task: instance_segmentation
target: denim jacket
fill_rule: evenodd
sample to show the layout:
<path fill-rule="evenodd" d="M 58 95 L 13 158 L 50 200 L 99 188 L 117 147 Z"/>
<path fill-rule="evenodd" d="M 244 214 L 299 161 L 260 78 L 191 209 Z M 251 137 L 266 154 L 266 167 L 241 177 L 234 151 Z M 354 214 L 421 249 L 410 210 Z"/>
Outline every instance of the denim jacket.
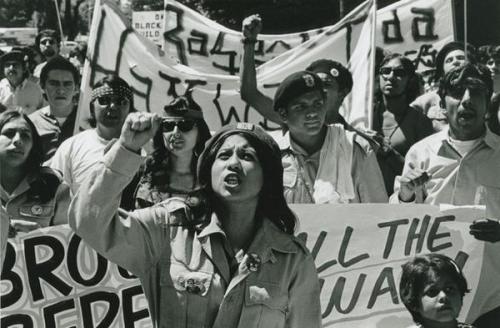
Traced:
<path fill-rule="evenodd" d="M 147 299 L 154 327 L 239 327 L 243 328 L 258 327 L 319 327 L 321 323 L 318 277 L 312 256 L 298 239 L 282 232 L 269 220 L 264 218 L 263 222 L 247 252 L 261 259 L 255 271 L 241 263 L 237 272 L 231 275 L 230 265 L 223 247 L 225 236 L 216 215 L 212 214 L 203 228 L 197 229 L 187 223 L 192 216 L 182 199 L 171 199 L 152 207 L 125 213 L 117 214 L 120 193 L 139 167 L 141 157 L 116 144 L 108 153 L 81 187 L 70 208 L 70 226 L 90 245 L 103 256 L 133 273 L 140 279 Z"/>

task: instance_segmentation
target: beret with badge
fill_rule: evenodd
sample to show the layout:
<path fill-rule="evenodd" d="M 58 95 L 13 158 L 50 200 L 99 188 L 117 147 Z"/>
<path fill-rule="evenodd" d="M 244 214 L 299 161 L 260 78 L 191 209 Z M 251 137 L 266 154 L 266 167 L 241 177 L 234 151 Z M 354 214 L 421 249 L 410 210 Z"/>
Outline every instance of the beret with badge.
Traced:
<path fill-rule="evenodd" d="M 282 81 L 278 88 L 274 97 L 273 108 L 277 113 L 282 108 L 286 108 L 289 102 L 298 97 L 306 93 L 317 90 L 324 94 L 324 88 L 322 80 L 314 73 L 307 71 L 299 71 L 290 75 Z"/>

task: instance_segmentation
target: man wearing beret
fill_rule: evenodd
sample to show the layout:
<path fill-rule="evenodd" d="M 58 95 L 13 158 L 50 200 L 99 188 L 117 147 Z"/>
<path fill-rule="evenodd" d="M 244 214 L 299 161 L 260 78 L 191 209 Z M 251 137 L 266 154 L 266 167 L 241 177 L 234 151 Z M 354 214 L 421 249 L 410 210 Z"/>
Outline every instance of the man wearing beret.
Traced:
<path fill-rule="evenodd" d="M 322 79 L 326 94 L 326 122 L 329 124 L 341 124 L 347 131 L 353 131 L 357 133 L 359 142 L 367 145 L 365 147 L 376 146 L 376 142 L 371 137 L 349 125 L 339 111 L 345 97 L 351 92 L 353 85 L 352 75 L 349 70 L 340 63 L 336 61 L 328 59 L 320 59 L 311 63 L 306 69 L 316 74 Z M 262 28 L 262 23 L 259 15 L 252 15 L 244 19 L 243 24 L 242 31 L 244 38 L 242 39 L 243 47 L 243 55 L 240 69 L 241 91 L 241 98 L 267 119 L 277 124 L 284 125 L 280 115 L 273 110 L 273 100 L 262 93 L 257 89 L 255 62 L 255 44 L 257 41 L 257 37 Z"/>
<path fill-rule="evenodd" d="M 356 140 L 356 133 L 345 130 L 341 124 L 335 124 L 329 125 L 325 123 L 326 113 L 326 96 L 322 80 L 314 73 L 307 71 L 299 71 L 288 76 L 280 85 L 275 95 L 273 106 L 274 111 L 278 113 L 286 128 L 286 133 L 277 140 L 281 148 L 284 173 L 285 196 L 288 203 L 371 203 L 387 201 L 382 174 L 378 166 L 374 152 L 363 148 Z"/>
<path fill-rule="evenodd" d="M 9 52 L 0 57 L 0 69 L 5 77 L 0 82 L 0 103 L 9 110 L 12 109 L 21 108 L 28 115 L 44 105 L 44 101 L 41 88 L 38 84 L 28 79 L 29 73 L 27 65 L 28 56 L 23 51 L 15 49 Z"/>

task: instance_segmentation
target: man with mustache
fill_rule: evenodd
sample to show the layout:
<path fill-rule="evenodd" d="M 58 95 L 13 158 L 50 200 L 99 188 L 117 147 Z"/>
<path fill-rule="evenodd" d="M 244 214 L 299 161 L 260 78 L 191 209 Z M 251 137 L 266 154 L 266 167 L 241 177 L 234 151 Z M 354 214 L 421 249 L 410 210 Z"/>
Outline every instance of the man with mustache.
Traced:
<path fill-rule="evenodd" d="M 37 78 L 40 78 L 41 71 L 48 61 L 53 58 L 59 55 L 61 38 L 59 34 L 54 30 L 50 29 L 46 29 L 39 32 L 35 39 L 35 44 L 45 58 L 45 61 L 39 64 L 35 67 L 33 75 Z"/>
<path fill-rule="evenodd" d="M 60 56 L 56 56 L 47 62 L 41 71 L 40 80 L 40 85 L 43 89 L 44 95 L 49 105 L 38 110 L 31 114 L 30 118 L 35 125 L 40 136 L 41 136 L 44 149 L 45 160 L 51 159 L 61 142 L 72 136 L 74 131 L 77 108 L 77 102 L 75 98 L 78 94 L 79 82 L 79 72 L 69 61 Z"/>
<path fill-rule="evenodd" d="M 395 193 L 391 196 L 391 200 L 396 201 L 438 204 L 443 203 L 458 205 L 464 205 L 477 204 L 481 199 L 481 183 L 477 179 L 476 169 L 479 164 L 487 161 L 490 157 L 500 146 L 499 138 L 486 128 L 485 117 L 492 91 L 492 83 L 490 75 L 485 67 L 472 64 L 465 64 L 448 72 L 442 80 L 438 92 L 441 98 L 442 105 L 446 108 L 446 115 L 449 122 L 449 127 L 440 132 L 430 136 L 413 145 L 407 153 L 402 176 L 396 179 Z M 498 175 L 491 166 L 491 179 Z"/>
<path fill-rule="evenodd" d="M 0 69 L 5 77 L 0 82 L 0 103 L 8 109 L 13 109 L 20 108 L 28 115 L 44 105 L 42 91 L 39 85 L 29 79 L 29 73 L 27 65 L 28 55 L 21 50 L 16 49 L 7 53 L 0 57 Z"/>
<path fill-rule="evenodd" d="M 122 79 L 115 74 L 110 74 L 102 78 L 94 85 L 91 95 L 90 108 L 91 118 L 89 123 L 94 128 L 83 131 L 64 141 L 57 150 L 50 162 L 50 166 L 63 174 L 64 181 L 70 186 L 73 196 L 83 181 L 101 159 L 105 152 L 111 145 L 113 140 L 119 137 L 125 120 L 128 114 L 134 110 L 132 88 Z M 138 181 L 138 177 L 131 182 L 122 195 L 121 207 L 127 210 L 133 209 L 134 199 L 133 195 Z"/>
<path fill-rule="evenodd" d="M 394 192 L 390 202 L 410 202 L 434 204 L 471 205 L 486 205 L 487 215 L 491 217 L 500 218 L 500 175 L 498 170 L 500 161 L 500 137 L 492 133 L 486 126 L 485 119 L 492 92 L 492 82 L 490 73 L 485 66 L 467 63 L 448 72 L 441 81 L 438 92 L 450 126 L 443 130 L 422 140 L 411 147 L 406 156 L 402 176 L 396 178 Z M 497 221 L 486 221 L 473 224 L 471 232 L 479 240 L 500 241 L 500 226 Z"/>

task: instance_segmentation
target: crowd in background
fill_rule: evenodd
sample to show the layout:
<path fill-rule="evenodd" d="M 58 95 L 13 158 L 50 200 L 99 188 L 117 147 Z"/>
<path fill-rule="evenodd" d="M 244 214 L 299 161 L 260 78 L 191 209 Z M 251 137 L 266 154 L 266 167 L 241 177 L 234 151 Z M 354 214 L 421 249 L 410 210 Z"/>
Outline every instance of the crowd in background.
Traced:
<path fill-rule="evenodd" d="M 241 80 L 241 98 L 266 118 L 283 126 L 279 134 L 270 134 L 249 122 L 229 125 L 211 135 L 201 109 L 189 92 L 173 100 L 160 115 L 135 111 L 132 87 L 116 74 L 106 75 L 93 86 L 89 108 L 78 108 L 78 94 L 86 46 L 78 46 L 67 59 L 59 54 L 61 38 L 55 30 L 40 31 L 33 46 L 16 47 L 0 56 L 0 175 L 2 262 L 7 238 L 43 227 L 67 223 L 100 254 L 132 272 L 141 279 L 154 325 L 173 324 L 180 326 L 246 327 L 259 315 L 263 327 L 311 327 L 320 326 L 319 287 L 313 259 L 301 241 L 293 236 L 297 219 L 287 204 L 293 203 L 337 204 L 360 203 L 415 203 L 469 205 L 485 205 L 488 218 L 472 222 L 470 233 L 480 241 L 500 242 L 500 95 L 495 93 L 500 74 L 500 46 L 475 47 L 452 41 L 438 51 L 434 75 L 424 81 L 411 60 L 400 54 L 377 50 L 373 129 L 353 128 L 338 111 L 354 84 L 349 70 L 331 57 L 312 62 L 304 71 L 293 72 L 281 82 L 272 100 L 257 89 L 254 47 L 263 24 L 256 14 L 243 21 Z M 424 327 L 437 327 L 436 322 L 449 322 L 461 327 L 456 321 L 468 286 L 461 270 L 449 257 L 433 254 L 412 259 L 404 266 L 400 289 L 401 297 L 416 323 Z M 254 290 L 246 301 L 243 280 L 253 272 L 273 291 L 266 301 Z M 74 134 L 77 112 L 89 110 L 91 129 Z M 498 308 L 476 323 L 477 327 L 488 327 L 484 322 L 500 316 Z M 189 301 L 207 311 L 203 312 L 186 310 Z M 152 139 L 153 148 L 149 155 L 140 150 Z M 446 298 L 447 310 L 439 313 L 435 307 Z M 267 304 L 266 311 L 258 312 L 251 302 Z M 166 273 L 170 289 L 161 285 Z"/>

